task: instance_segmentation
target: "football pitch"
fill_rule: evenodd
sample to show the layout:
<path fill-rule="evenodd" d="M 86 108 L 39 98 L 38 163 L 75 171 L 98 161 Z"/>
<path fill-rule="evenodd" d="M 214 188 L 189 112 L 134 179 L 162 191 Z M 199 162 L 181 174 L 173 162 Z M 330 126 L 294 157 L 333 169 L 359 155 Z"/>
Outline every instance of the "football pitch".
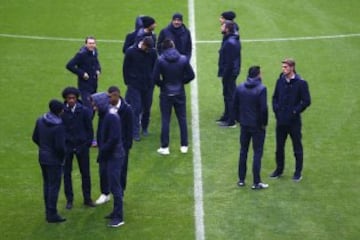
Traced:
<path fill-rule="evenodd" d="M 1 51 L 0 74 L 0 198 L 0 239 L 116 239 L 143 240 L 184 239 L 188 240 L 271 239 L 360 239 L 359 177 L 360 161 L 360 82 L 357 75 L 360 61 L 360 2 L 355 0 L 332 1 L 318 0 L 308 1 L 228 0 L 216 1 L 198 0 L 178 1 L 172 0 L 94 1 L 25 0 L 9 1 L 3 0 L 0 6 L 0 39 Z M 76 77 L 65 69 L 65 65 L 81 46 L 86 35 L 94 35 L 98 40 L 97 44 L 102 70 L 98 91 L 104 91 L 111 85 L 119 86 L 124 96 L 126 90 L 122 77 L 122 44 L 126 34 L 133 31 L 136 15 L 150 15 L 157 20 L 156 34 L 168 24 L 174 12 L 183 12 L 185 25 L 192 30 L 194 43 L 193 62 L 197 77 L 187 88 L 188 119 L 190 150 L 188 154 L 180 154 L 179 128 L 173 113 L 171 124 L 169 156 L 161 156 L 155 151 L 160 145 L 159 89 L 155 89 L 149 136 L 134 144 L 130 156 L 127 188 L 124 200 L 124 225 L 118 229 L 107 228 L 104 217 L 112 210 L 112 202 L 93 208 L 83 206 L 80 174 L 76 163 L 73 167 L 74 207 L 71 211 L 65 209 L 66 200 L 61 187 L 58 204 L 59 213 L 68 220 L 61 224 L 49 224 L 45 222 L 41 172 L 37 157 L 37 149 L 31 138 L 36 118 L 47 111 L 47 104 L 50 98 L 61 99 L 61 92 L 65 86 L 76 86 Z M 251 190 L 252 176 L 251 172 L 252 154 L 251 150 L 248 161 L 247 186 L 241 189 L 236 186 L 239 149 L 239 127 L 232 129 L 219 128 L 215 122 L 223 110 L 221 83 L 217 76 L 217 61 L 221 38 L 219 20 L 221 12 L 229 10 L 236 11 L 242 42 L 242 71 L 236 83 L 245 81 L 247 69 L 252 65 L 261 65 L 263 81 L 268 89 L 268 106 L 271 111 L 271 98 L 276 80 L 281 70 L 281 59 L 292 56 L 297 62 L 296 70 L 308 82 L 313 103 L 302 115 L 303 127 L 304 163 L 303 180 L 296 184 L 291 178 L 295 167 L 290 138 L 286 144 L 285 176 L 274 181 L 267 176 L 275 169 L 275 126 L 274 115 L 270 110 L 261 174 L 263 182 L 268 183 L 270 188 L 260 191 Z M 92 199 L 96 199 L 100 194 L 96 148 L 91 150 Z"/>

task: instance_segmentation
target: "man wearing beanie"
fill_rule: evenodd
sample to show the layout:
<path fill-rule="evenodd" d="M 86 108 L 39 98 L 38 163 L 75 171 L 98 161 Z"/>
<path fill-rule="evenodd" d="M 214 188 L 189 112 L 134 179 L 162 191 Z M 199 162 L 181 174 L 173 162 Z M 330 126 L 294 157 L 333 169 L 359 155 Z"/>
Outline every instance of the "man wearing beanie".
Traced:
<path fill-rule="evenodd" d="M 234 19 L 236 18 L 236 13 L 232 11 L 227 11 L 223 12 L 220 16 L 219 21 L 220 21 L 220 25 L 223 25 L 225 21 L 230 21 L 234 23 L 235 25 L 235 34 L 239 35 L 239 27 L 237 23 L 236 23 Z"/>
<path fill-rule="evenodd" d="M 127 90 L 125 98 L 132 108 L 134 113 L 133 124 L 133 139 L 136 141 L 140 141 L 140 122 L 141 124 L 142 131 L 145 136 L 148 134 L 148 128 L 150 120 L 150 115 L 153 97 L 154 83 L 152 78 L 152 74 L 155 62 L 157 59 L 157 55 L 156 51 L 153 47 L 153 39 L 149 36 L 146 37 L 135 46 L 126 51 L 123 64 L 123 77 Z"/>
<path fill-rule="evenodd" d="M 188 30 L 183 22 L 183 18 L 182 14 L 178 13 L 175 13 L 172 18 L 171 22 L 168 26 L 161 30 L 159 36 L 157 44 L 157 49 L 159 54 L 163 53 L 162 52 L 162 47 L 161 47 L 164 40 L 167 39 L 171 40 L 175 43 L 175 47 L 179 52 L 180 54 L 184 55 L 189 59 L 191 58 L 192 50 L 192 43 L 190 31 Z"/>
<path fill-rule="evenodd" d="M 224 107 L 224 111 L 222 115 L 216 122 L 222 127 L 228 127 L 232 128 L 236 127 L 235 121 L 232 112 L 232 105 L 233 97 L 236 87 L 236 79 L 240 73 L 241 61 L 241 46 L 239 36 L 235 34 L 235 24 L 230 21 L 225 21 L 221 28 L 223 35 L 223 41 L 219 52 L 218 73 L 218 77 L 220 77 L 222 82 L 223 91 Z"/>
<path fill-rule="evenodd" d="M 64 114 L 61 116 L 65 127 L 66 135 L 66 152 L 64 170 L 64 190 L 67 201 L 66 208 L 70 210 L 73 206 L 74 197 L 72 183 L 72 177 L 71 175 L 74 155 L 76 156 L 82 180 L 82 190 L 84 202 L 84 205 L 91 207 L 95 206 L 91 199 L 91 183 L 90 170 L 89 149 L 92 143 L 93 136 L 92 117 L 92 111 L 85 106 L 84 107 L 79 99 L 79 89 L 72 87 L 67 87 L 63 90 L 62 95 L 65 101 Z"/>
<path fill-rule="evenodd" d="M 39 151 L 39 161 L 42 173 L 43 181 L 43 191 L 45 203 L 45 213 L 47 222 L 52 223 L 62 222 L 66 220 L 58 214 L 57 207 L 58 197 L 61 183 L 62 167 L 64 162 L 65 150 L 65 130 L 60 116 L 63 111 L 63 103 L 57 100 L 51 100 L 49 103 L 49 112 L 45 113 L 43 116 L 38 118 L 33 132 L 32 139 L 38 147 Z"/>
<path fill-rule="evenodd" d="M 245 180 L 247 169 L 247 158 L 250 142 L 251 140 L 254 152 L 252 168 L 253 178 L 252 190 L 268 188 L 268 184 L 262 183 L 260 174 L 261 164 L 261 160 L 263 152 L 263 148 L 265 137 L 265 131 L 268 121 L 267 92 L 266 87 L 262 84 L 260 68 L 259 66 L 253 66 L 249 68 L 247 80 L 237 87 L 234 98 L 233 110 L 235 118 L 240 124 L 241 129 L 240 138 L 240 149 L 238 173 L 239 181 L 237 186 L 241 187 L 245 186 Z"/>
<path fill-rule="evenodd" d="M 142 27 L 138 30 L 136 35 L 134 44 L 135 46 L 138 45 L 140 41 L 141 41 L 146 37 L 151 37 L 153 41 L 151 48 L 155 48 L 156 40 L 156 35 L 154 32 L 156 25 L 155 19 L 149 16 L 142 16 L 141 19 L 142 23 Z"/>

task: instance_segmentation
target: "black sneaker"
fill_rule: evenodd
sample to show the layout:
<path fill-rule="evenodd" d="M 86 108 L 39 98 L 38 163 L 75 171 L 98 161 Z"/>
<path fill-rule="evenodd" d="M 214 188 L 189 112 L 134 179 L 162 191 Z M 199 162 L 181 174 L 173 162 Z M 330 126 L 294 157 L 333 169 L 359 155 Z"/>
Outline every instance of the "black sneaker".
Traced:
<path fill-rule="evenodd" d="M 245 182 L 244 181 L 240 181 L 236 184 L 240 187 L 244 187 L 245 186 Z"/>
<path fill-rule="evenodd" d="M 228 119 L 223 116 L 216 120 L 216 124 L 217 122 L 218 124 L 223 122 L 227 122 Z"/>
<path fill-rule="evenodd" d="M 264 183 L 259 182 L 261 183 L 255 184 L 252 186 L 253 191 L 254 190 L 256 190 L 265 189 L 269 187 L 269 185 Z"/>
<path fill-rule="evenodd" d="M 113 219 L 109 222 L 108 226 L 111 227 L 115 227 L 113 228 L 118 227 L 119 227 L 125 224 L 126 223 L 122 220 L 118 219 Z"/>
<path fill-rule="evenodd" d="M 91 200 L 87 200 L 89 201 L 85 201 L 84 204 L 85 206 L 90 207 L 96 207 L 96 204 Z"/>
<path fill-rule="evenodd" d="M 281 177 L 283 175 L 281 174 L 276 171 L 275 170 L 272 174 L 271 173 L 269 177 L 275 179 L 277 179 Z"/>
<path fill-rule="evenodd" d="M 69 210 L 72 209 L 73 206 L 73 202 L 71 201 L 67 201 L 66 208 L 67 209 Z"/>
<path fill-rule="evenodd" d="M 48 223 L 58 223 L 66 221 L 66 219 L 58 215 L 56 215 L 52 217 L 48 217 L 47 220 Z"/>
<path fill-rule="evenodd" d="M 236 128 L 236 123 L 234 122 L 222 122 L 218 124 L 220 125 L 218 126 L 225 128 Z"/>
<path fill-rule="evenodd" d="M 294 175 L 292 178 L 293 181 L 296 182 L 300 182 L 302 180 L 302 176 L 300 175 Z"/>

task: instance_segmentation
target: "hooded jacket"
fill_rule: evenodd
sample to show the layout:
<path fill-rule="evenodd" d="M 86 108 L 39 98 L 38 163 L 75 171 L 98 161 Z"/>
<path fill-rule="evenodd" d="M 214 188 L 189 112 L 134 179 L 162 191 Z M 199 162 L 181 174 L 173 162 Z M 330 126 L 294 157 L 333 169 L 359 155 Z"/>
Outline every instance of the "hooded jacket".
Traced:
<path fill-rule="evenodd" d="M 126 85 L 134 88 L 140 90 L 145 90 L 152 89 L 154 85 L 152 78 L 152 74 L 154 65 L 157 58 L 157 54 L 155 49 L 150 48 L 145 51 L 138 47 L 139 46 L 134 46 L 134 47 L 127 49 L 125 54 L 123 66 L 123 77 Z"/>
<path fill-rule="evenodd" d="M 272 99 L 273 110 L 275 114 L 277 121 L 277 125 L 290 125 L 294 123 L 301 123 L 301 118 L 300 114 L 311 104 L 311 99 L 308 85 L 306 81 L 301 78 L 299 74 L 295 74 L 294 78 L 287 82 L 285 75 L 282 73 L 277 81 Z"/>
<path fill-rule="evenodd" d="M 64 161 L 65 151 L 65 129 L 62 122 L 62 119 L 58 116 L 50 112 L 48 112 L 41 117 L 37 119 L 35 127 L 33 132 L 32 139 L 38 146 L 39 150 L 38 155 L 39 163 L 43 165 L 63 165 Z"/>
<path fill-rule="evenodd" d="M 223 41 L 221 47 L 219 51 L 218 72 L 218 76 L 221 77 L 226 80 L 231 79 L 238 76 L 240 72 L 241 64 L 241 44 L 239 38 L 239 36 L 235 34 L 229 34 L 224 36 Z"/>
<path fill-rule="evenodd" d="M 162 54 L 162 43 L 165 39 L 169 39 L 173 41 L 175 43 L 175 47 L 179 52 L 179 53 L 184 55 L 189 59 L 191 58 L 192 52 L 192 43 L 190 31 L 188 30 L 184 24 L 180 27 L 179 28 L 175 28 L 171 22 L 166 28 L 162 29 L 159 35 L 158 41 L 157 44 L 157 49 L 159 54 Z"/>
<path fill-rule="evenodd" d="M 247 80 L 239 85 L 235 91 L 233 109 L 234 107 L 234 115 L 241 126 L 251 127 L 256 128 L 264 128 L 268 123 L 268 118 L 267 95 L 267 90 L 265 86 L 261 82 L 261 78 L 247 78 Z"/>
<path fill-rule="evenodd" d="M 69 107 L 65 103 L 64 112 L 61 117 L 63 121 L 65 127 L 66 135 L 66 145 L 69 151 L 75 148 L 79 150 L 90 147 L 93 139 L 92 115 L 89 109 L 81 104 L 80 100 L 78 100 L 75 107 L 74 111 Z"/>
<path fill-rule="evenodd" d="M 91 98 L 94 104 L 96 105 L 98 113 L 99 118 L 98 121 L 97 131 L 96 136 L 98 145 L 102 144 L 101 143 L 100 137 L 101 139 L 101 130 L 104 117 L 108 111 L 109 109 L 109 98 L 107 93 L 103 92 L 98 92 L 100 93 L 93 94 L 92 93 Z"/>
<path fill-rule="evenodd" d="M 135 40 L 138 30 L 143 27 L 143 22 L 142 24 L 141 16 L 138 16 L 135 21 L 135 30 L 132 32 L 127 34 L 125 40 L 122 51 L 125 53 L 127 49 L 135 45 Z"/>
<path fill-rule="evenodd" d="M 194 79 L 195 74 L 189 62 L 189 60 L 186 56 L 182 55 L 174 48 L 169 49 L 165 50 L 156 63 L 154 69 L 153 77 L 155 82 L 161 89 L 161 94 L 169 95 L 174 95 L 185 94 L 184 85 Z"/>
<path fill-rule="evenodd" d="M 94 93 L 97 89 L 98 83 L 97 84 L 98 78 L 97 71 L 101 72 L 101 68 L 100 64 L 98 60 L 98 53 L 97 48 L 93 51 L 88 50 L 86 46 L 83 46 L 79 51 L 71 60 L 67 63 L 66 68 L 70 71 L 78 76 L 78 89 L 81 91 L 85 91 L 90 93 Z M 84 72 L 88 73 L 89 77 L 87 80 L 83 79 Z"/>

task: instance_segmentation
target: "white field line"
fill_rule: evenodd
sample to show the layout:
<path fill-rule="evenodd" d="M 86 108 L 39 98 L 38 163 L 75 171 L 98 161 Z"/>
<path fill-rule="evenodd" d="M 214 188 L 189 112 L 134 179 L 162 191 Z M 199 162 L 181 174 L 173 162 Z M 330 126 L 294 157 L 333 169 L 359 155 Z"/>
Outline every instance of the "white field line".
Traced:
<path fill-rule="evenodd" d="M 197 69 L 196 32 L 195 21 L 195 8 L 194 4 L 195 0 L 188 0 L 189 27 L 191 34 L 193 42 L 193 52 L 192 56 L 191 61 L 195 74 L 196 74 L 195 78 L 191 83 L 191 99 L 192 141 L 193 156 L 194 186 L 194 203 L 195 225 L 195 240 L 205 240 L 204 210 L 203 201 L 203 192 L 202 169 L 202 165 L 200 141 L 199 111 L 198 104 L 198 92 Z"/>
<path fill-rule="evenodd" d="M 270 38 L 248 39 L 241 39 L 242 42 L 256 43 L 259 42 L 270 42 L 293 41 L 316 40 L 336 39 L 341 38 L 347 38 L 360 37 L 360 33 L 353 33 L 349 34 L 341 34 L 333 35 L 313 36 L 294 37 L 280 38 Z M 54 37 L 46 36 L 40 36 L 22 35 L 14 34 L 0 33 L 0 37 L 5 38 L 25 39 L 34 40 L 62 41 L 79 42 L 83 42 L 85 39 L 75 38 Z M 193 40 L 193 43 L 200 44 L 217 44 L 221 42 L 220 40 Z M 122 40 L 100 39 L 97 39 L 97 42 L 110 43 L 124 43 L 124 41 Z"/>

